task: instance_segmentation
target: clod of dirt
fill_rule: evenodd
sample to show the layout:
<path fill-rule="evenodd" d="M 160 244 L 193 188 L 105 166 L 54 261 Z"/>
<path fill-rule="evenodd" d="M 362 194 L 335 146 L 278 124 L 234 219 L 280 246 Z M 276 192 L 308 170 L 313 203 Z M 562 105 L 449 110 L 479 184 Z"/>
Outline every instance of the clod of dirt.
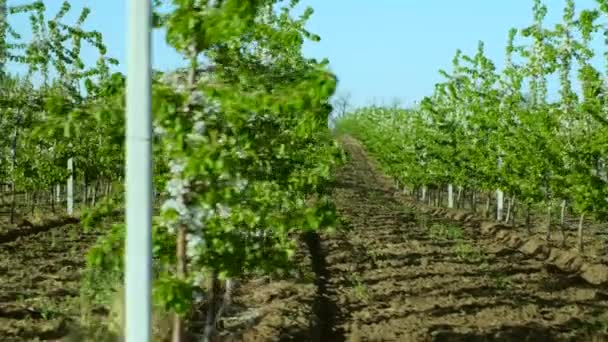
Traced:
<path fill-rule="evenodd" d="M 353 323 L 351 327 L 351 332 L 348 339 L 348 342 L 361 342 L 361 337 L 359 331 L 358 325 L 357 323 Z"/>
<path fill-rule="evenodd" d="M 546 261 L 554 263 L 555 262 L 562 256 L 563 250 L 556 248 L 551 248 L 549 252 L 549 255 Z"/>
<path fill-rule="evenodd" d="M 507 245 L 511 248 L 518 249 L 524 244 L 524 240 L 520 237 L 516 235 L 512 235 L 507 241 Z"/>
<path fill-rule="evenodd" d="M 442 216 L 446 215 L 445 214 L 444 210 L 443 210 L 439 208 L 432 211 L 432 216 L 438 217 Z"/>
<path fill-rule="evenodd" d="M 480 224 L 480 228 L 483 233 L 486 234 L 496 234 L 499 230 L 506 229 L 508 228 L 504 225 L 500 223 L 493 222 L 487 221 L 485 221 Z"/>
<path fill-rule="evenodd" d="M 544 255 L 548 254 L 548 249 L 544 242 L 541 239 L 537 238 L 531 238 L 518 249 L 523 253 L 527 255 L 534 256 L 541 254 Z"/>
<path fill-rule="evenodd" d="M 459 211 L 461 212 L 456 212 L 453 218 L 454 220 L 459 221 L 464 221 L 465 219 L 469 214 L 463 211 Z"/>
<path fill-rule="evenodd" d="M 588 282 L 594 285 L 599 285 L 604 284 L 608 282 L 608 266 L 601 264 L 584 264 L 581 268 L 582 274 L 580 276 Z"/>
<path fill-rule="evenodd" d="M 507 240 L 510 236 L 510 231 L 506 229 L 502 229 L 497 231 L 496 236 L 497 239 L 503 241 Z"/>
<path fill-rule="evenodd" d="M 467 214 L 464 218 L 464 222 L 467 223 L 473 223 L 475 218 L 476 217 L 472 214 Z"/>
<path fill-rule="evenodd" d="M 584 263 L 581 257 L 575 253 L 571 251 L 560 251 L 555 248 L 551 249 L 550 259 L 554 255 L 558 256 L 554 261 L 557 267 L 558 267 L 562 270 L 567 271 L 576 271 L 580 269 Z"/>
<path fill-rule="evenodd" d="M 31 228 L 35 226 L 31 223 L 31 222 L 26 219 L 18 219 L 17 223 L 15 224 L 19 227 L 26 227 Z"/>

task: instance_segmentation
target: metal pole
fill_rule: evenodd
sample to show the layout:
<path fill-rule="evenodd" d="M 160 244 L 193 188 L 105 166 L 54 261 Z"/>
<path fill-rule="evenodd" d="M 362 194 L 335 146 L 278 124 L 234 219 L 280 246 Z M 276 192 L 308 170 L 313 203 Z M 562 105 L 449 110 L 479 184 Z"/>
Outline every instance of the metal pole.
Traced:
<path fill-rule="evenodd" d="M 127 227 L 125 264 L 125 295 L 126 313 L 125 342 L 151 342 L 151 261 L 152 252 L 151 239 L 152 217 L 152 158 L 151 137 L 152 133 L 151 102 L 151 0 L 128 0 L 127 76 L 126 161 L 126 217 Z"/>
<path fill-rule="evenodd" d="M 503 191 L 499 189 L 496 192 L 497 208 L 496 217 L 497 221 L 501 221 L 503 217 L 504 195 Z"/>
<path fill-rule="evenodd" d="M 454 205 L 453 186 L 452 184 L 448 184 L 448 208 L 454 208 Z"/>

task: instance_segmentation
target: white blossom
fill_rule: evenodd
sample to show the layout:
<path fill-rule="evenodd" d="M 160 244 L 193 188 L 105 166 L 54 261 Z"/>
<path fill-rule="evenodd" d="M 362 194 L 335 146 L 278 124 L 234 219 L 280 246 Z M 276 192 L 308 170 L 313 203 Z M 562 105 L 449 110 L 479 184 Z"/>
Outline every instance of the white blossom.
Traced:
<path fill-rule="evenodd" d="M 229 207 L 218 203 L 216 206 L 217 206 L 217 211 L 219 216 L 224 219 L 230 217 L 231 213 L 232 213 L 232 209 Z"/>
<path fill-rule="evenodd" d="M 199 249 L 205 245 L 205 241 L 204 240 L 200 234 L 188 234 L 187 237 L 186 249 L 186 253 L 187 257 L 194 261 L 198 260 L 199 256 Z"/>
<path fill-rule="evenodd" d="M 204 292 L 200 291 L 193 291 L 193 299 L 194 303 L 201 304 L 205 302 L 205 296 Z M 201 284 L 203 279 L 201 277 L 200 283 L 198 279 L 194 281 L 193 280 L 194 284 L 192 285 L 197 285 Z"/>
<path fill-rule="evenodd" d="M 204 280 L 204 276 L 202 272 L 196 272 L 192 278 L 193 284 L 193 285 L 197 286 L 203 284 L 205 279 Z"/>
<path fill-rule="evenodd" d="M 205 103 L 205 101 L 203 93 L 200 91 L 195 91 L 191 93 L 190 99 L 190 103 L 200 105 Z"/>
<path fill-rule="evenodd" d="M 154 125 L 154 134 L 159 135 L 157 136 L 161 136 L 165 134 L 166 134 L 166 130 L 162 127 L 159 125 Z"/>
<path fill-rule="evenodd" d="M 194 131 L 198 134 L 204 134 L 206 129 L 206 125 L 204 121 L 198 121 L 194 123 L 194 128 L 193 126 Z"/>
<path fill-rule="evenodd" d="M 172 160 L 168 162 L 169 166 L 169 167 L 172 174 L 179 174 L 184 171 L 185 167 L 186 166 L 182 163 Z"/>
<path fill-rule="evenodd" d="M 161 211 L 175 210 L 180 216 L 184 216 L 188 214 L 188 209 L 184 203 L 182 198 L 170 198 L 163 203 L 161 207 Z"/>
<path fill-rule="evenodd" d="M 225 181 L 230 179 L 230 174 L 228 172 L 224 172 L 217 178 L 220 180 L 221 180 Z"/>
<path fill-rule="evenodd" d="M 241 192 L 244 191 L 248 184 L 248 183 L 247 179 L 238 178 L 235 182 L 234 186 L 236 187 L 237 191 Z"/>
<path fill-rule="evenodd" d="M 188 187 L 189 183 L 185 180 L 176 178 L 172 178 L 167 182 L 166 189 L 170 195 L 170 196 L 175 198 L 184 196 L 188 191 Z"/>
<path fill-rule="evenodd" d="M 246 157 L 246 153 L 241 149 L 239 148 L 236 153 L 238 158 L 242 159 Z"/>

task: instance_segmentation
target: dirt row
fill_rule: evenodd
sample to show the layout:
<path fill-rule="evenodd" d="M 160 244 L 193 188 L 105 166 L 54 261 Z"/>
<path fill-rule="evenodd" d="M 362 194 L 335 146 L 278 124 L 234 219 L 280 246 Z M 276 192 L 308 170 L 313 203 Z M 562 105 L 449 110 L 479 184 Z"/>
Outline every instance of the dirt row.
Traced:
<path fill-rule="evenodd" d="M 231 332 L 226 334 L 225 341 L 510 341 L 607 341 L 608 289 L 602 284 L 591 284 L 575 272 L 565 272 L 551 262 L 531 256 L 549 252 L 540 247 L 522 248 L 523 244 L 508 244 L 509 238 L 499 238 L 500 227 L 484 226 L 487 234 L 483 234 L 480 223 L 471 224 L 442 213 L 412 208 L 399 199 L 391 181 L 378 172 L 360 144 L 346 137 L 343 142 L 351 160 L 339 173 L 335 199 L 346 229 L 336 234 L 306 237 L 307 261 L 312 267 L 311 280 L 267 282 L 260 281 L 244 284 L 237 299 L 237 309 L 225 319 Z"/>
<path fill-rule="evenodd" d="M 527 233 L 514 227 L 488 220 L 469 212 L 442 208 L 436 208 L 410 203 L 411 207 L 416 207 L 419 212 L 438 218 L 455 222 L 475 232 L 497 240 L 506 246 L 516 249 L 524 254 L 538 259 L 558 268 L 562 271 L 579 274 L 582 280 L 594 285 L 608 285 L 608 266 L 603 259 L 579 253 L 575 248 L 566 248 L 553 241 L 548 241 L 539 234 Z"/>
<path fill-rule="evenodd" d="M 18 228 L 4 223 L 5 230 L 0 235 L 0 342 L 58 340 L 73 332 L 73 323 L 78 321 L 87 309 L 79 303 L 80 275 L 84 265 L 84 255 L 97 236 L 93 234 L 85 234 L 74 219 L 62 219 L 58 218 L 38 225 L 23 223 Z"/>

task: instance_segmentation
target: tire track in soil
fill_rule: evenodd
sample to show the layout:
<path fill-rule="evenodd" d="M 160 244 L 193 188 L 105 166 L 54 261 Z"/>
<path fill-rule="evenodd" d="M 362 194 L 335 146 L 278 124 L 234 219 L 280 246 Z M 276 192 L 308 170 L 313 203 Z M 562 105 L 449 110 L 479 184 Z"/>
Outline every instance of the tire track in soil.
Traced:
<path fill-rule="evenodd" d="M 312 270 L 315 275 L 315 282 L 316 291 L 312 309 L 312 316 L 311 339 L 318 342 L 325 341 L 331 341 L 340 342 L 345 341 L 343 329 L 338 326 L 341 319 L 340 312 L 336 303 L 332 299 L 336 294 L 336 290 L 330 286 L 331 275 L 329 271 L 326 259 L 326 251 L 321 241 L 321 237 L 315 232 L 310 232 L 304 235 L 304 239 L 309 251 L 310 255 Z"/>
<path fill-rule="evenodd" d="M 324 238 L 317 247 L 309 243 L 309 248 L 326 254 L 326 261 L 316 262 L 327 267 L 316 271 L 325 280 L 317 283 L 318 295 L 327 296 L 315 311 L 325 325 L 320 330 L 320 341 L 597 341 L 602 341 L 606 335 L 599 335 L 591 322 L 608 319 L 608 297 L 605 288 L 588 285 L 576 275 L 565 273 L 487 238 L 463 228 L 465 235 L 461 242 L 431 238 L 427 227 L 434 224 L 451 224 L 427 218 L 429 222 L 425 228 L 419 223 L 421 218 L 398 201 L 390 181 L 379 173 L 358 142 L 350 138 L 343 138 L 343 145 L 351 159 L 339 173 L 335 199 L 340 215 L 349 223 L 350 229 Z"/>

